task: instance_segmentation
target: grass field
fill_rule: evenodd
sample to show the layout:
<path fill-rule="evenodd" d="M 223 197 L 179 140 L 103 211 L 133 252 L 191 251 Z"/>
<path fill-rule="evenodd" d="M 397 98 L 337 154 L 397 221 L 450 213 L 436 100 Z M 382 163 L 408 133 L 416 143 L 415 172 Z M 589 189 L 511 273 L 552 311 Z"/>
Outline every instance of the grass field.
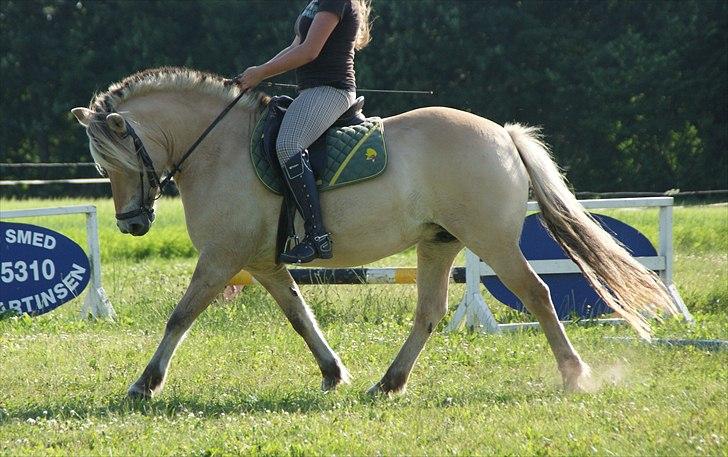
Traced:
<path fill-rule="evenodd" d="M 200 318 L 175 356 L 164 393 L 147 404 L 130 404 L 123 399 L 126 389 L 138 376 L 158 343 L 166 318 L 185 288 L 196 258 L 185 232 L 178 200 L 162 200 L 155 225 L 147 237 L 135 239 L 116 232 L 110 201 L 99 201 L 104 285 L 120 318 L 115 323 L 78 320 L 78 300 L 38 318 L 5 318 L 0 324 L 0 453 L 7 455 L 332 455 L 448 455 L 452 454 L 561 455 L 728 455 L 728 353 L 686 348 L 655 347 L 604 339 L 609 336 L 632 336 L 628 328 L 600 327 L 570 328 L 568 332 L 577 349 L 596 371 L 595 393 L 565 394 L 544 336 L 538 330 L 498 336 L 466 333 L 446 334 L 437 329 L 415 368 L 406 394 L 390 398 L 371 399 L 362 392 L 381 377 L 409 331 L 416 296 L 414 286 L 305 286 L 301 287 L 330 342 L 354 376 L 353 384 L 324 395 L 319 390 L 320 374 L 308 350 L 263 289 L 251 287 L 232 301 L 217 301 Z M 675 208 L 675 278 L 680 292 L 697 319 L 695 327 L 672 322 L 656 327 L 658 336 L 728 338 L 728 205 Z M 24 220 L 54 228 L 85 245 L 83 216 Z M 607 211 L 656 239 L 657 210 Z M 83 201 L 0 201 L 2 209 L 87 203 Z M 414 266 L 413 250 L 378 262 L 377 266 Z M 528 319 L 493 303 L 497 318 L 503 321 Z M 450 292 L 450 304 L 459 302 L 464 288 L 456 284 Z"/>

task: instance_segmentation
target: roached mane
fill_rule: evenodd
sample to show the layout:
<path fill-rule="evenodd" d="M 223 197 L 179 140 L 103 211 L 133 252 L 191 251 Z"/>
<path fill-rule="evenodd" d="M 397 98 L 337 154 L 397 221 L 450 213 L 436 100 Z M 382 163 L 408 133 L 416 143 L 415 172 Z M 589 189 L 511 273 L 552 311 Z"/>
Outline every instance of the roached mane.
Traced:
<path fill-rule="evenodd" d="M 192 90 L 216 96 L 226 101 L 231 101 L 240 93 L 237 85 L 224 85 L 225 78 L 214 74 L 181 67 L 163 67 L 141 71 L 131 75 L 116 83 L 111 84 L 106 92 L 96 93 L 88 108 L 95 113 L 87 129 L 90 142 L 90 150 L 94 159 L 101 167 L 109 169 L 139 169 L 139 164 L 134 151 L 129 149 L 127 142 L 120 142 L 118 136 L 110 131 L 105 120 L 107 115 L 116 111 L 120 104 L 136 96 L 159 90 Z M 262 104 L 266 104 L 270 98 L 261 93 L 251 92 L 237 103 L 248 109 L 254 109 Z M 144 132 L 144 126 L 134 123 L 132 117 L 127 113 L 120 113 L 140 131 Z"/>

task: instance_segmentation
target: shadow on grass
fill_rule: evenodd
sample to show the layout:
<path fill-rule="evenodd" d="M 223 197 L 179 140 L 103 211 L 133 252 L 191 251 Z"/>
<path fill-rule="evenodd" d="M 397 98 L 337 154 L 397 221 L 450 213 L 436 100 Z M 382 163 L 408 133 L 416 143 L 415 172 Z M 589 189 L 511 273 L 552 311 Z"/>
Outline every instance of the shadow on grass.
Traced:
<path fill-rule="evenodd" d="M 132 399 L 122 396 L 108 399 L 100 404 L 91 400 L 77 400 L 65 402 L 50 402 L 44 405 L 36 405 L 24 410 L 0 410 L 0 424 L 13 420 L 23 420 L 43 418 L 65 419 L 132 415 L 139 414 L 146 416 L 175 416 L 181 414 L 192 414 L 204 416 L 218 416 L 222 413 L 227 414 L 277 412 L 300 412 L 323 411 L 333 409 L 333 403 L 320 394 L 297 392 L 295 395 L 257 395 L 253 394 L 234 397 L 227 396 L 220 400 L 207 401 L 188 397 L 173 396 L 162 394 L 157 398 L 146 400 Z"/>
<path fill-rule="evenodd" d="M 132 399 L 120 396 L 99 401 L 76 399 L 66 402 L 50 402 L 23 409 L 10 410 L 0 408 L 0 425 L 13 421 L 21 421 L 51 419 L 62 420 L 102 418 L 113 416 L 128 416 L 137 414 L 152 417 L 173 417 L 192 414 L 199 417 L 219 417 L 225 415 L 247 413 L 313 413 L 364 407 L 392 407 L 396 408 L 421 407 L 447 408 L 454 406 L 466 406 L 470 404 L 499 405 L 526 403 L 542 400 L 547 397 L 560 396 L 561 392 L 538 389 L 527 390 L 515 389 L 511 391 L 473 391 L 465 393 L 443 392 L 433 397 L 424 398 L 407 394 L 389 396 L 381 395 L 373 397 L 364 392 L 348 392 L 344 395 L 326 394 L 317 391 L 303 390 L 292 392 L 239 392 L 235 395 L 223 395 L 218 399 L 196 398 L 165 393 L 156 398 L 148 400 Z"/>

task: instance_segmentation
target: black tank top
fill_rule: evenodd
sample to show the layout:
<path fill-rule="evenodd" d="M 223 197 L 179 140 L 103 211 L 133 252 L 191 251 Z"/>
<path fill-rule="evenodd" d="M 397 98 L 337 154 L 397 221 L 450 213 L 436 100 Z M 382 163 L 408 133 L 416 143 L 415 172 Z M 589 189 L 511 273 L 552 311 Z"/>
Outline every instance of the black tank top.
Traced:
<path fill-rule="evenodd" d="M 339 22 L 330 35 L 317 58 L 313 61 L 295 70 L 299 90 L 324 85 L 355 92 L 356 86 L 354 65 L 355 43 L 359 26 L 359 18 L 355 6 L 351 0 L 312 0 L 306 7 L 297 20 L 296 32 L 303 44 L 316 12 L 327 11 L 336 14 L 339 18 Z"/>

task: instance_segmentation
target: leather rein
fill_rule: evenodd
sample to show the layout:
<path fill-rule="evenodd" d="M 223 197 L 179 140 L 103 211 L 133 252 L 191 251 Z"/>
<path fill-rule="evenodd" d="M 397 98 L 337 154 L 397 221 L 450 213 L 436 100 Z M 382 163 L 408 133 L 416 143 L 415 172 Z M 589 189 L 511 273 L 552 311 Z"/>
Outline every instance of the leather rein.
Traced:
<path fill-rule="evenodd" d="M 160 177 L 155 171 L 153 162 L 146 149 L 141 139 L 133 129 L 129 122 L 125 120 L 126 128 L 126 132 L 121 139 L 131 136 L 133 141 L 136 153 L 143 166 L 140 172 L 141 197 L 140 199 L 139 208 L 123 213 L 116 213 L 116 220 L 124 220 L 133 218 L 141 214 L 146 215 L 150 222 L 154 220 L 154 214 L 153 203 L 162 196 L 162 191 L 165 187 L 181 169 L 182 165 L 198 146 L 212 130 L 224 117 L 243 96 L 248 91 L 242 91 L 239 95 L 228 104 L 225 108 L 189 148 L 179 161 L 174 164 L 168 171 L 164 177 Z M 151 192 L 147 197 L 144 184 L 144 176 L 145 172 L 151 189 L 154 193 L 153 198 Z M 147 205 L 149 199 L 151 203 Z"/>

